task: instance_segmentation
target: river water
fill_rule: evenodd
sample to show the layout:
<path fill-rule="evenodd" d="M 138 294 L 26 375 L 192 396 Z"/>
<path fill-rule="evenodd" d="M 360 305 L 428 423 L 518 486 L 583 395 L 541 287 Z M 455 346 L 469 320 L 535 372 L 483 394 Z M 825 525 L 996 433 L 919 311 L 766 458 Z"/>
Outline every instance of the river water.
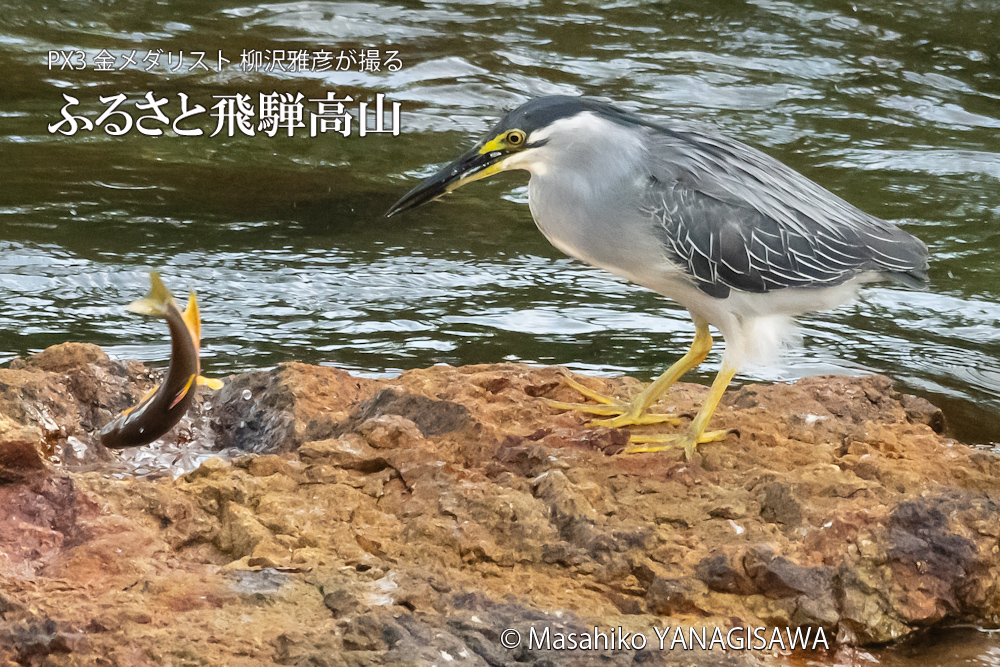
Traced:
<path fill-rule="evenodd" d="M 932 253 L 930 289 L 925 292 L 869 287 L 854 304 L 801 318 L 802 345 L 789 351 L 780 366 L 751 369 L 738 380 L 779 380 L 826 372 L 883 372 L 944 408 L 954 435 L 974 444 L 1000 441 L 1000 1 L 903 2 L 818 0 L 622 1 L 308 2 L 253 4 L 232 0 L 27 2 L 0 4 L 0 362 L 67 340 L 95 342 L 116 356 L 164 366 L 170 350 L 162 323 L 130 315 L 121 307 L 146 291 L 148 270 L 158 269 L 178 295 L 195 288 L 202 306 L 205 372 L 216 376 L 297 359 L 381 376 L 420 366 L 520 360 L 651 379 L 687 348 L 694 329 L 684 311 L 658 296 L 559 255 L 535 229 L 526 205 L 526 173 L 505 174 L 388 221 L 382 215 L 398 197 L 485 132 L 504 110 L 543 93 L 603 96 L 656 120 L 705 123 L 770 153 L 865 210 L 894 222 L 926 241 Z M 213 106 L 243 93 L 258 107 L 261 93 L 302 94 L 304 128 L 230 132 Z M 329 94 L 354 113 L 381 94 L 401 107 L 398 125 L 386 112 L 382 129 L 400 130 L 359 136 L 356 115 L 347 137 L 332 131 L 310 136 L 310 111 Z M 171 124 L 181 113 L 181 97 L 206 110 L 176 124 L 201 136 L 114 131 L 154 110 L 138 110 L 147 93 L 168 103 L 160 109 Z M 697 379 L 707 381 L 718 366 L 718 347 Z M 67 94 L 79 102 L 66 111 L 77 120 L 59 125 Z M 148 118 L 141 125 L 150 132 L 166 125 Z"/>

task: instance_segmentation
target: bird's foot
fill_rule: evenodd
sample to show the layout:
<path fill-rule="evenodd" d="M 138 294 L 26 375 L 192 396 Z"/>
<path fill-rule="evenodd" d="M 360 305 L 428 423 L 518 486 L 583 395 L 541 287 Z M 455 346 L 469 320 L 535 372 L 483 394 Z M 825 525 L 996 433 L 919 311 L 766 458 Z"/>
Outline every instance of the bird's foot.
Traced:
<path fill-rule="evenodd" d="M 624 451 L 625 454 L 648 453 L 665 451 L 680 448 L 684 449 L 686 460 L 691 460 L 697 445 L 712 442 L 717 442 L 725 439 L 733 431 L 727 430 L 706 431 L 699 434 L 688 429 L 685 433 L 677 434 L 635 434 L 631 436 L 630 442 Z"/>
<path fill-rule="evenodd" d="M 545 399 L 549 406 L 557 409 L 578 411 L 589 414 L 612 417 L 611 419 L 597 419 L 589 422 L 587 426 L 603 426 L 614 428 L 635 425 L 660 424 L 665 423 L 677 425 L 681 421 L 675 417 L 646 411 L 639 400 L 627 402 L 617 398 L 604 395 L 580 383 L 566 373 L 564 377 L 564 382 L 585 396 L 597 402 L 597 404 L 573 403 Z"/>
<path fill-rule="evenodd" d="M 666 424 L 679 425 L 682 420 L 676 417 L 668 415 L 656 413 L 642 412 L 636 410 L 634 405 L 624 405 L 625 410 L 618 416 L 611 419 L 598 419 L 589 421 L 587 426 L 604 426 L 610 428 L 617 428 L 636 425 L 661 424 Z"/>

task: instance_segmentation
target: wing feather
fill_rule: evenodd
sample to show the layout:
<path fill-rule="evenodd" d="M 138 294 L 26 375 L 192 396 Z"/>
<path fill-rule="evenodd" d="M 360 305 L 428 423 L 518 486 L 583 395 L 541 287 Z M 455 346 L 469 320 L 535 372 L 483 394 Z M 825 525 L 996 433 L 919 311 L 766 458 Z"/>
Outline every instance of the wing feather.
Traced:
<path fill-rule="evenodd" d="M 702 292 L 724 299 L 732 289 L 758 293 L 793 287 L 835 286 L 865 272 L 876 272 L 910 286 L 921 286 L 927 279 L 927 246 L 898 227 L 860 210 L 772 158 L 736 141 L 698 131 L 678 131 L 651 125 L 644 128 L 649 134 L 651 172 L 642 208 L 651 215 L 668 256 L 683 267 Z"/>

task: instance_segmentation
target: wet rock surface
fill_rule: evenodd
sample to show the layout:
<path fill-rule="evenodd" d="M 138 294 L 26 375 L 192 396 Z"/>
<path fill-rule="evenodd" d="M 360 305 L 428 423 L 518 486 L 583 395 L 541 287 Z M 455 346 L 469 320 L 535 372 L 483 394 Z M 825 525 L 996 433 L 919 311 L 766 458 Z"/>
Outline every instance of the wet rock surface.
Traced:
<path fill-rule="evenodd" d="M 204 423 L 216 446 L 239 455 L 206 460 L 183 476 L 135 478 L 101 469 L 117 460 L 91 437 L 114 413 L 136 401 L 153 383 L 142 365 L 113 362 L 94 346 L 65 344 L 0 370 L 0 652 L 0 665 L 280 664 L 284 665 L 513 664 L 771 664 L 773 651 L 659 650 L 656 629 L 750 626 L 822 628 L 832 646 L 877 644 L 955 620 L 981 621 L 999 614 L 1000 460 L 937 434 L 940 416 L 925 400 L 896 395 L 886 377 L 817 377 L 790 385 L 746 386 L 727 392 L 713 427 L 739 430 L 685 462 L 680 452 L 621 456 L 627 432 L 587 427 L 578 413 L 554 414 L 540 397 L 577 401 L 580 397 L 560 382 L 560 369 L 508 364 L 414 370 L 388 380 L 360 379 L 340 370 L 296 364 L 230 378 L 225 389 L 204 395 L 188 430 Z M 595 627 L 648 640 L 641 652 L 617 643 L 594 650 L 528 647 L 529 634 L 592 636 Z M 707 388 L 681 383 L 657 409 L 693 415 Z M 635 379 L 578 378 L 599 391 L 627 396 L 641 387 Z M 508 628 L 523 637 L 516 649 L 501 644 Z"/>

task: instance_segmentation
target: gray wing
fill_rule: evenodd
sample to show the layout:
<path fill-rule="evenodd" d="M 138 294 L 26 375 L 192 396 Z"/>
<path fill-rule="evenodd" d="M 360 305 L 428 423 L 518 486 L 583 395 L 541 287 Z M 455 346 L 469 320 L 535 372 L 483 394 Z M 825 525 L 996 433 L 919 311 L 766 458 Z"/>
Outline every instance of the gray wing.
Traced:
<path fill-rule="evenodd" d="M 793 287 L 835 286 L 871 270 L 911 287 L 922 287 L 927 281 L 927 249 L 922 242 L 894 225 L 865 213 L 767 155 L 738 142 L 700 132 L 678 131 L 650 127 L 649 181 L 646 188 L 644 209 L 652 218 L 670 259 L 681 265 L 704 293 L 724 299 L 732 289 L 758 293 Z"/>

